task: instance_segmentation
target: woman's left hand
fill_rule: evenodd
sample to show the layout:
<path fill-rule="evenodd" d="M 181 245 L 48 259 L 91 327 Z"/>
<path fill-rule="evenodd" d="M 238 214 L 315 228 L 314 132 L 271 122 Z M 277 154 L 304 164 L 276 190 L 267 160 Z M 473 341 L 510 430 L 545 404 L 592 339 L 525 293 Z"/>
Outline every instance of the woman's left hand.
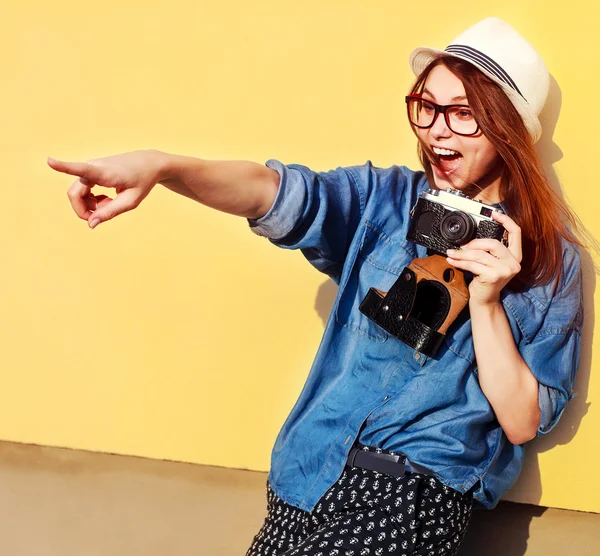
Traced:
<path fill-rule="evenodd" d="M 476 239 L 466 244 L 459 250 L 448 250 L 447 261 L 455 267 L 472 273 L 474 277 L 469 286 L 470 304 L 486 305 L 495 303 L 500 300 L 500 292 L 520 270 L 522 257 L 521 228 L 509 217 L 503 213 L 492 212 L 494 220 L 502 224 L 508 233 L 508 247 L 496 239 Z"/>

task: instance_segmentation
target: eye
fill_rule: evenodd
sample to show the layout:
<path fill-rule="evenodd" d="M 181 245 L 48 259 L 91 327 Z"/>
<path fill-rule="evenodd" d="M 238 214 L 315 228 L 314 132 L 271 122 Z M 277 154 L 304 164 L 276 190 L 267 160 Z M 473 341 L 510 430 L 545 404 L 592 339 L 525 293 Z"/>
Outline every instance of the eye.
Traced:
<path fill-rule="evenodd" d="M 465 107 L 461 107 L 456 109 L 455 114 L 460 120 L 465 121 L 469 121 L 475 118 L 470 108 Z"/>
<path fill-rule="evenodd" d="M 426 100 L 422 100 L 421 108 L 425 113 L 429 114 L 433 114 L 435 111 L 435 106 L 431 103 L 426 101 Z"/>

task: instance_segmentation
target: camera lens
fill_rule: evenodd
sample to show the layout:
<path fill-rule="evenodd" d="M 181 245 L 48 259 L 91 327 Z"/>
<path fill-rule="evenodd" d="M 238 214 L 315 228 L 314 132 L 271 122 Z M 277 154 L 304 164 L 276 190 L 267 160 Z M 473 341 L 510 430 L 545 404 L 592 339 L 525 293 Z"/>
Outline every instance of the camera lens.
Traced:
<path fill-rule="evenodd" d="M 459 211 L 452 211 L 445 215 L 442 220 L 440 226 L 440 232 L 443 238 L 455 245 L 462 245 L 470 241 L 475 235 L 477 227 L 475 222 L 470 215 Z"/>

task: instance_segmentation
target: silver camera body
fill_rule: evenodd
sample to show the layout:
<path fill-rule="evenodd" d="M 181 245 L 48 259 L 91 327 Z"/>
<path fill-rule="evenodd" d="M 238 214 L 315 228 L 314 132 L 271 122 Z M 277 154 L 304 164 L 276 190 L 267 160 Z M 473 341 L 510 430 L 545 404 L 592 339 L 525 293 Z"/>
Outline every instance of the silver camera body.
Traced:
<path fill-rule="evenodd" d="M 504 213 L 501 209 L 467 197 L 460 191 L 449 189 L 445 191 L 429 189 L 421 194 L 411 212 L 411 224 L 406 238 L 446 257 L 446 249 L 458 249 L 463 245 L 474 239 L 483 238 L 490 238 L 504 241 L 506 231 L 502 225 L 494 220 L 492 216 L 494 212 Z"/>

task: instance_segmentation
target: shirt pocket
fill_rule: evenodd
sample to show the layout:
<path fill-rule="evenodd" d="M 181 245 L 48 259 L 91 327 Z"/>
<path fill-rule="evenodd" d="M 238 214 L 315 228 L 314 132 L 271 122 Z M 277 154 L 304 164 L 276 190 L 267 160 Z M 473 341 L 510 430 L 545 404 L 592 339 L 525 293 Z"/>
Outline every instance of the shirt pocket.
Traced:
<path fill-rule="evenodd" d="M 372 223 L 367 222 L 364 227 L 357 254 L 350 269 L 345 272 L 340 283 L 338 302 L 336 309 L 336 321 L 341 325 L 363 335 L 376 342 L 383 342 L 388 338 L 388 333 L 359 311 L 359 306 L 371 287 L 386 292 L 390 289 L 405 267 L 417 256 L 414 244 L 401 239 L 393 239 Z"/>
<path fill-rule="evenodd" d="M 456 355 L 472 363 L 475 363 L 475 358 L 474 347 L 472 337 L 472 330 L 469 310 L 467 305 L 450 326 L 444 339 L 445 346 Z"/>
<path fill-rule="evenodd" d="M 514 340 L 519 346 L 525 332 L 524 323 L 528 321 L 532 323 L 541 321 L 536 315 L 538 310 L 531 299 L 520 294 L 507 291 L 503 291 L 501 297 L 504 310 L 509 322 Z M 468 305 L 460 314 L 450 327 L 444 340 L 447 347 L 458 356 L 472 363 L 476 363 L 472 333 L 472 329 Z M 532 325 L 536 331 L 540 325 Z M 528 316 L 523 318 L 524 314 Z"/>

